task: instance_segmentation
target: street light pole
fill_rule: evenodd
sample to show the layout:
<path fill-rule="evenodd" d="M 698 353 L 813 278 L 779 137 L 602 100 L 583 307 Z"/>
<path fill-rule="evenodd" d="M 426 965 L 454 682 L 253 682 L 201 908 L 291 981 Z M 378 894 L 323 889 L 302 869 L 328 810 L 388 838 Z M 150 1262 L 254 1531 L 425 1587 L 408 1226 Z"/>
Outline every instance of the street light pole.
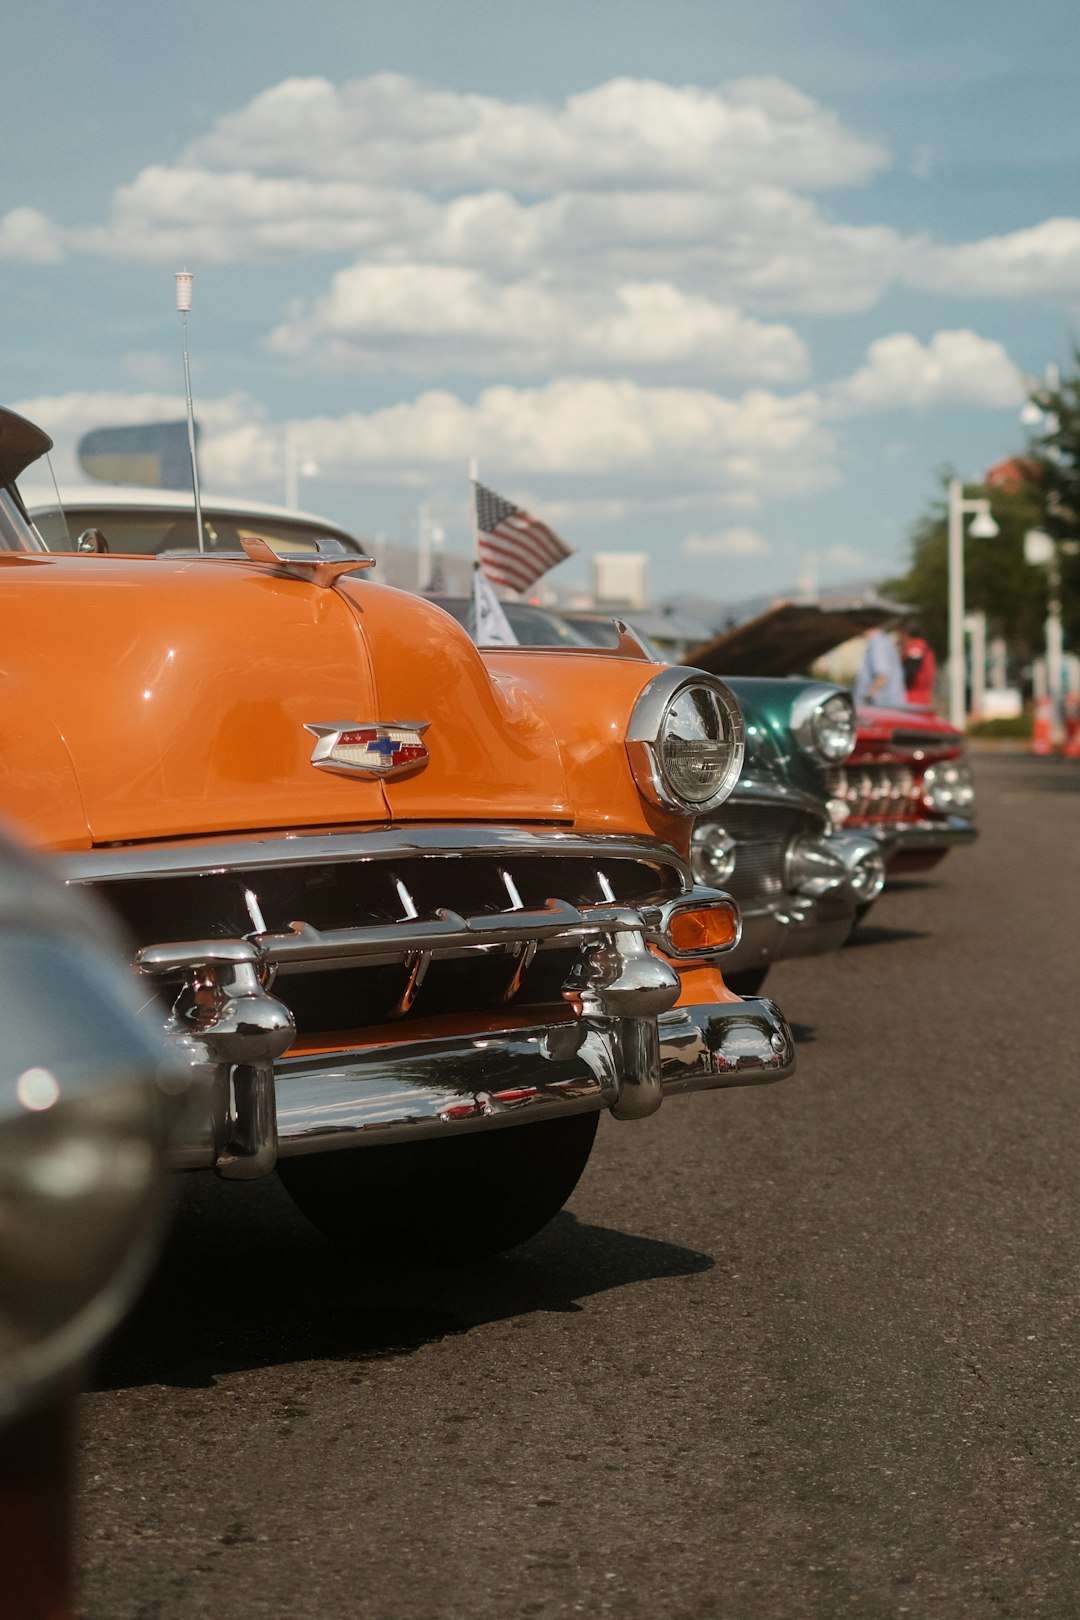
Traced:
<path fill-rule="evenodd" d="M 992 516 L 989 501 L 984 498 L 964 499 L 962 480 L 953 477 L 948 487 L 949 719 L 951 724 L 961 730 L 965 728 L 967 715 L 966 694 L 965 644 L 964 517 L 969 514 L 974 517 L 970 532 L 974 538 L 994 538 L 1000 531 Z"/>

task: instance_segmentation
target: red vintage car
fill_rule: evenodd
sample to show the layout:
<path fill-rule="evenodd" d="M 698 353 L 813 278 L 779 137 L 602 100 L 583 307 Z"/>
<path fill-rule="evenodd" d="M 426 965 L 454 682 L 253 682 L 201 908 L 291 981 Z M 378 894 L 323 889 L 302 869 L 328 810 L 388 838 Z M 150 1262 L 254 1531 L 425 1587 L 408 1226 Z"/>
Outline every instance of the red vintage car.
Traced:
<path fill-rule="evenodd" d="M 933 868 L 953 846 L 974 840 L 974 786 L 963 734 L 929 709 L 860 707 L 855 750 L 844 763 L 814 768 L 822 773 L 833 820 L 848 829 L 872 832 L 885 846 L 888 872 L 893 875 Z M 894 620 L 903 610 L 895 603 L 870 600 L 841 607 L 783 603 L 687 652 L 684 662 L 703 669 L 732 676 L 784 676 L 803 670 L 830 649 L 862 632 Z"/>
<path fill-rule="evenodd" d="M 825 772 L 832 818 L 846 827 L 872 832 L 888 844 L 887 869 L 891 875 L 914 872 L 934 867 L 954 845 L 971 842 L 977 836 L 973 818 L 975 792 L 971 769 L 964 757 L 965 736 L 930 710 L 863 707 L 859 711 L 855 752 L 844 763 L 828 767 Z"/>

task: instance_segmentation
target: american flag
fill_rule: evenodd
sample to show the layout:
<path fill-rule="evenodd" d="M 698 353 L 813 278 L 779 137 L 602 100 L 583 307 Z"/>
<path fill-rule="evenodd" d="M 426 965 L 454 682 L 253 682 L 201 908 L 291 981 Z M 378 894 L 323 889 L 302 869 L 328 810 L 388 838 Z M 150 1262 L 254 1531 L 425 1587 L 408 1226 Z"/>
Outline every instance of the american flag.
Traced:
<path fill-rule="evenodd" d="M 474 486 L 478 535 L 477 540 L 479 561 L 487 578 L 497 584 L 522 593 L 548 570 L 572 554 L 572 549 L 545 524 L 476 481 Z"/>

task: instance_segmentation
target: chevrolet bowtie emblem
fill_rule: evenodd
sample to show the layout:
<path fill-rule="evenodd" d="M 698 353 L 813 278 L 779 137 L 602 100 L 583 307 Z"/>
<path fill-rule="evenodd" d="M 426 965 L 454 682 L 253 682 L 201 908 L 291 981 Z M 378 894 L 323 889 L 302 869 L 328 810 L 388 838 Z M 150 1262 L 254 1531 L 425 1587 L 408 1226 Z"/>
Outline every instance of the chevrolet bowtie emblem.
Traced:
<path fill-rule="evenodd" d="M 361 775 L 383 779 L 408 775 L 423 768 L 430 756 L 421 734 L 428 729 L 429 722 L 404 722 L 380 723 L 351 721 L 304 725 L 317 739 L 310 760 L 316 768 L 348 776 Z"/>

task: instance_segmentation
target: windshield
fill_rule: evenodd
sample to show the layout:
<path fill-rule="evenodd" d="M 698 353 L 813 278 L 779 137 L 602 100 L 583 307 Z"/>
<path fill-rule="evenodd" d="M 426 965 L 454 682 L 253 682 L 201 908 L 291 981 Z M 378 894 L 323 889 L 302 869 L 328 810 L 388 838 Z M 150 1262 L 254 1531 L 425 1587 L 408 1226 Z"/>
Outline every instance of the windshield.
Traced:
<path fill-rule="evenodd" d="M 520 645 L 539 647 L 584 647 L 592 644 L 560 615 L 529 604 L 503 600 L 501 606 Z M 431 597 L 432 601 L 449 613 L 472 634 L 473 628 L 473 598 L 449 598 Z"/>
<path fill-rule="evenodd" d="M 42 547 L 37 537 L 8 490 L 0 486 L 0 551 L 40 552 Z"/>
<path fill-rule="evenodd" d="M 194 513 L 165 509 L 125 508 L 81 505 L 65 509 L 37 510 L 34 521 L 50 551 L 72 551 L 80 533 L 88 528 L 98 528 L 105 536 L 110 552 L 123 555 L 142 555 L 198 551 Z M 277 551 L 297 553 L 314 552 L 318 539 L 333 538 L 360 555 L 364 548 L 343 532 L 325 525 L 237 513 L 224 513 L 203 508 L 205 552 L 242 554 L 242 538 L 261 537 Z"/>

